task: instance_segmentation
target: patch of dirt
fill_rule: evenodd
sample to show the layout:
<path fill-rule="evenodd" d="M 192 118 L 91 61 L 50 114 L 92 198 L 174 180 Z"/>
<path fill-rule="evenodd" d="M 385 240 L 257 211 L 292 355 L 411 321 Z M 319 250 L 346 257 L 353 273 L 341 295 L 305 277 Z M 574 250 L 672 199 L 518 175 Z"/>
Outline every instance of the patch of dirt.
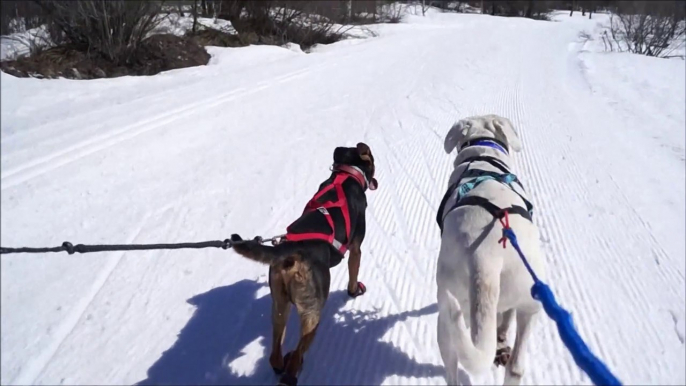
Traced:
<path fill-rule="evenodd" d="M 251 44 L 244 38 L 236 34 L 231 34 L 215 29 L 207 28 L 199 30 L 195 33 L 188 32 L 187 35 L 197 43 L 202 46 L 234 47 L 243 47 Z"/>
<path fill-rule="evenodd" d="M 84 79 L 110 78 L 129 75 L 137 76 L 144 75 L 152 75 L 169 70 L 204 65 L 210 61 L 210 55 L 197 41 L 190 37 L 180 37 L 170 34 L 152 35 L 144 41 L 136 53 L 124 63 L 116 63 L 99 56 L 75 50 L 72 46 L 65 46 L 49 49 L 35 55 L 14 60 L 0 62 L 0 69 L 9 74 L 19 77 L 55 78 Z"/>

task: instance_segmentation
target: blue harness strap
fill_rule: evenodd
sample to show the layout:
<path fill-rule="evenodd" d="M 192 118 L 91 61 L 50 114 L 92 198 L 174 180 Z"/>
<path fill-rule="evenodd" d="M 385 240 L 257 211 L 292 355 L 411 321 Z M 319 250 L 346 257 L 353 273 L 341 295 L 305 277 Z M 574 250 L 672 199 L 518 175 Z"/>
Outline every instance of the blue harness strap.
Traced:
<path fill-rule="evenodd" d="M 509 154 L 507 150 L 507 146 L 500 141 L 494 138 L 476 138 L 466 142 L 460 147 L 460 151 L 461 150 L 467 147 L 474 146 L 480 146 L 489 147 L 500 151 L 506 154 Z"/>
<path fill-rule="evenodd" d="M 458 185 L 458 199 L 466 194 L 480 184 L 488 180 L 493 180 L 508 185 L 513 190 L 514 190 L 511 185 L 517 178 L 513 173 L 502 174 L 475 169 L 470 169 L 460 179 L 473 178 L 472 180 Z"/>
<path fill-rule="evenodd" d="M 473 205 L 478 205 L 483 207 L 493 214 L 501 209 L 492 209 L 487 200 L 475 199 L 465 203 L 465 196 L 472 190 L 480 184 L 489 180 L 493 180 L 506 185 L 524 201 L 527 210 L 520 210 L 518 206 L 512 206 L 510 212 L 518 214 L 522 214 L 527 213 L 524 217 L 531 221 L 533 216 L 533 204 L 528 200 L 513 187 L 513 183 L 517 183 L 523 190 L 523 186 L 516 176 L 509 171 L 498 158 L 481 156 L 470 158 L 465 160 L 468 164 L 465 170 L 457 181 L 449 187 L 444 196 L 439 207 L 436 220 L 442 233 L 443 230 L 443 222 L 448 213 L 460 206 Z M 471 162 L 483 161 L 488 163 L 502 171 L 502 173 L 495 172 L 478 169 L 470 169 Z M 457 189 L 457 196 L 453 205 L 450 209 L 444 210 L 448 200 Z M 470 181 L 463 182 L 465 179 Z"/>

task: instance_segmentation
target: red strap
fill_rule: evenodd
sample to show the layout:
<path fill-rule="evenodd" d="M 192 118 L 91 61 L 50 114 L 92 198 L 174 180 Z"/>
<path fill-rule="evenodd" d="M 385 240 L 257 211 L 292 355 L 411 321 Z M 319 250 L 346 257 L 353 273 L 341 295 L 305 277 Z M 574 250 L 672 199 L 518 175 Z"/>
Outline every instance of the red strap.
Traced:
<path fill-rule="evenodd" d="M 330 203 L 328 202 L 321 204 L 316 201 L 322 196 L 335 187 L 336 186 L 332 183 L 320 191 L 316 193 L 314 197 L 308 202 L 305 208 L 304 213 L 308 211 L 316 210 L 319 207 L 325 206 Z"/>
<path fill-rule="evenodd" d="M 350 243 L 351 228 L 350 219 L 349 209 L 347 201 L 345 194 L 343 190 L 343 182 L 350 176 L 342 175 L 338 175 L 334 181 L 334 185 L 336 186 L 338 199 L 335 206 L 340 206 L 341 210 L 344 220 L 345 227 L 346 243 Z M 332 227 L 333 230 L 333 224 Z"/>
<path fill-rule="evenodd" d="M 331 236 L 326 234 L 318 233 L 303 233 L 301 234 L 287 233 L 284 238 L 289 241 L 302 241 L 307 240 L 318 239 L 326 241 L 331 243 Z"/>
<path fill-rule="evenodd" d="M 343 184 L 348 178 L 352 177 L 357 179 L 354 174 L 340 173 L 335 178 L 333 182 L 316 193 L 314 197 L 307 203 L 303 214 L 312 211 L 322 208 L 327 210 L 331 208 L 340 207 L 344 219 L 346 235 L 346 243 L 350 242 L 351 223 L 347 201 L 343 188 Z M 324 240 L 333 244 L 335 239 L 335 226 L 331 214 L 325 214 L 326 219 L 331 229 L 331 234 L 317 233 L 313 232 L 309 233 L 296 234 L 287 232 L 285 239 L 291 241 L 298 241 L 314 239 Z M 327 201 L 323 203 L 316 202 L 319 198 L 332 189 L 336 189 L 337 198 L 336 201 Z M 347 245 L 343 244 L 339 249 L 344 254 L 347 250 Z"/>
<path fill-rule="evenodd" d="M 504 229 L 508 229 L 510 228 L 509 223 L 508 211 L 504 211 L 504 213 L 503 217 L 500 217 L 499 220 Z M 498 242 L 503 244 L 503 248 L 506 248 L 507 238 L 504 234 L 503 236 Z"/>

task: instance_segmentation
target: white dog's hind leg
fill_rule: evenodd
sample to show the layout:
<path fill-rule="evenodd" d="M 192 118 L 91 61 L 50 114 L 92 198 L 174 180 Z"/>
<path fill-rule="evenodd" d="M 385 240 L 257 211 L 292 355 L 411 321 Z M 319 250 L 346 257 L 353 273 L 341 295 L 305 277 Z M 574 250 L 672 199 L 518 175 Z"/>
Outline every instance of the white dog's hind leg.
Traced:
<path fill-rule="evenodd" d="M 455 343 L 453 319 L 454 315 L 451 315 L 451 309 L 447 302 L 449 301 L 446 296 L 440 296 L 438 301 L 439 305 L 437 329 L 437 339 L 441 356 L 443 361 L 446 372 L 446 381 L 447 385 L 463 385 L 468 386 L 472 385 L 471 380 L 468 374 L 458 367 L 459 358 Z"/>
<path fill-rule="evenodd" d="M 537 316 L 538 316 L 538 312 L 533 313 L 520 310 L 518 310 L 516 314 L 517 318 L 517 331 L 514 348 L 506 367 L 504 382 L 505 385 L 519 385 L 524 374 L 524 355 L 531 332 Z"/>
<path fill-rule="evenodd" d="M 498 346 L 501 347 L 501 344 L 508 344 L 506 342 L 509 329 L 515 316 L 515 312 L 514 308 L 499 314 L 497 334 Z"/>
<path fill-rule="evenodd" d="M 515 316 L 515 310 L 511 309 L 501 314 L 499 312 L 499 323 L 497 331 L 497 349 L 495 353 L 495 358 L 494 363 L 498 366 L 503 366 L 507 364 L 511 355 L 511 347 L 508 345 L 507 340 L 509 329 Z"/>
<path fill-rule="evenodd" d="M 457 374 L 458 372 L 458 359 L 451 330 L 452 328 L 450 315 L 448 315 L 448 311 L 439 307 L 438 315 L 437 334 L 437 339 L 441 356 L 443 361 L 446 374 L 446 379 L 447 385 L 458 385 L 458 380 Z"/>

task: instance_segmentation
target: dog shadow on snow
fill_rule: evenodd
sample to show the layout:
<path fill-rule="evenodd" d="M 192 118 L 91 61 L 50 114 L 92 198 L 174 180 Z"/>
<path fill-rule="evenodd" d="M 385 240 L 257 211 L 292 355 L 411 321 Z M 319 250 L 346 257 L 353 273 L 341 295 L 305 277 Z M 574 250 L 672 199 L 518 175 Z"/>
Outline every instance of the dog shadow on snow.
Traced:
<path fill-rule="evenodd" d="M 267 284 L 248 280 L 243 280 L 231 285 L 216 288 L 187 300 L 196 309 L 192 317 L 180 332 L 177 340 L 148 370 L 146 379 L 136 385 L 179 384 L 229 384 L 233 385 L 258 384 L 276 384 L 278 379 L 268 362 L 272 341 L 271 302 Z M 443 366 L 417 362 L 391 344 L 380 340 L 396 322 L 437 312 L 436 303 L 421 309 L 388 316 L 378 317 L 375 312 L 341 310 L 349 299 L 345 290 L 330 292 L 315 339 L 305 357 L 304 366 L 299 378 L 299 384 L 380 384 L 389 376 L 423 377 L 444 376 Z M 295 348 L 299 335 L 299 323 L 297 313 L 293 306 L 287 327 L 283 354 Z M 267 295 L 256 299 L 258 290 Z"/>

